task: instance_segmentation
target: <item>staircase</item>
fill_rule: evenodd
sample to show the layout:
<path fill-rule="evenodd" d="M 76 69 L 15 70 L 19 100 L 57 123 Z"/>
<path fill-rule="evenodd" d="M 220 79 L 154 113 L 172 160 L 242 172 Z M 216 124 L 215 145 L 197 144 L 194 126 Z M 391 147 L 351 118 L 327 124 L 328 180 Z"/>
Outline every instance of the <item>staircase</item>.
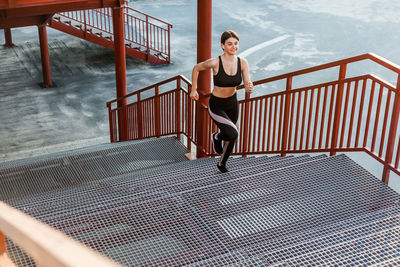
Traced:
<path fill-rule="evenodd" d="M 155 65 L 166 64 L 170 64 L 170 31 L 172 25 L 159 19 L 143 13 L 130 7 L 126 4 L 124 8 L 125 16 L 125 46 L 127 55 L 150 63 Z M 56 13 L 49 21 L 49 26 L 55 29 L 110 49 L 114 49 L 112 13 L 111 8 L 104 8 L 100 9 L 95 9 Z"/>
<path fill-rule="evenodd" d="M 107 256 L 127 266 L 328 266 L 395 265 L 400 262 L 400 205 L 400 196 L 343 154 L 331 157 L 325 155 L 309 156 L 266 156 L 242 158 L 232 158 L 228 163 L 229 173 L 221 174 L 216 172 L 217 159 L 212 158 L 189 161 L 184 160 L 185 149 L 174 136 L 149 140 L 110 144 L 21 161 L 0 164 L 1 181 L 0 197 L 7 203 L 48 224 Z M 8 240 L 8 251 L 11 258 L 20 266 L 34 266 L 31 260 Z"/>

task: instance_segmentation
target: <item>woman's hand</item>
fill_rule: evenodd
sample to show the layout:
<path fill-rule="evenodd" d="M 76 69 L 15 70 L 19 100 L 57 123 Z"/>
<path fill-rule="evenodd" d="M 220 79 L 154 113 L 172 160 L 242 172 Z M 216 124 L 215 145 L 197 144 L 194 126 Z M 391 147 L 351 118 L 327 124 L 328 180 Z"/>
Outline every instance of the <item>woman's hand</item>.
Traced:
<path fill-rule="evenodd" d="M 252 93 L 253 91 L 253 83 L 250 81 L 249 81 L 245 83 L 245 89 L 247 93 Z"/>
<path fill-rule="evenodd" d="M 192 90 L 190 94 L 190 98 L 194 100 L 198 100 L 199 98 L 199 96 L 197 90 Z"/>

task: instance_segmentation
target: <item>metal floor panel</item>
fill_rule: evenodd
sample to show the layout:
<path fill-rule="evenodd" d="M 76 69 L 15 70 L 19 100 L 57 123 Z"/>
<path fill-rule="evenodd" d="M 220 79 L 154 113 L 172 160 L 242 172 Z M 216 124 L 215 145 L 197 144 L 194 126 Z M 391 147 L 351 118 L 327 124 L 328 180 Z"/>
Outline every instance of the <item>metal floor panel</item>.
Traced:
<path fill-rule="evenodd" d="M 42 155 L 38 156 L 9 161 L 1 162 L 0 165 L 0 170 L 5 169 L 16 167 L 24 166 L 35 163 L 42 163 L 51 160 L 63 158 L 70 156 L 74 156 L 82 154 L 92 153 L 98 151 L 103 151 L 113 149 L 117 149 L 123 147 L 134 145 L 138 145 L 142 143 L 153 142 L 157 142 L 158 140 L 162 140 L 161 142 L 173 142 L 177 138 L 170 136 L 167 137 L 155 138 L 145 139 L 130 141 L 123 142 L 109 143 L 98 144 L 90 146 L 74 149 L 52 153 Z"/>
<path fill-rule="evenodd" d="M 186 151 L 182 144 L 174 137 L 162 138 L 149 142 L 129 143 L 124 146 L 120 145 L 115 147 L 105 149 L 101 145 L 99 150 L 83 151 L 79 150 L 75 155 L 71 151 L 65 152 L 65 156 L 54 159 L 38 160 L 33 159 L 27 165 L 18 165 L 19 163 L 13 165 L 9 163 L 2 165 L 0 169 L 0 200 L 25 197 L 87 183 L 91 181 L 100 179 L 151 167 L 165 165 L 176 162 L 187 160 L 184 155 Z"/>
<path fill-rule="evenodd" d="M 302 266 L 345 265 L 343 266 L 385 264 L 399 257 L 400 253 L 400 196 L 344 155 L 332 157 L 297 157 L 280 159 L 271 157 L 262 159 L 255 158 L 234 160 L 231 173 L 217 175 L 210 166 L 215 167 L 216 159 L 177 163 L 168 166 L 164 177 L 161 168 L 134 172 L 91 182 L 82 186 L 48 193 L 12 202 L 19 208 L 66 233 L 77 240 L 128 266 Z M 31 266 L 25 256 L 10 249 L 14 258 Z"/>
<path fill-rule="evenodd" d="M 244 170 L 248 176 L 255 169 L 248 163 L 258 164 L 263 163 L 256 171 L 257 173 L 269 171 L 276 168 L 305 162 L 310 160 L 323 158 L 325 156 L 317 156 L 319 157 L 278 158 L 272 161 L 269 157 L 262 160 L 246 159 L 237 162 L 236 167 L 227 175 L 221 175 L 214 170 L 214 164 L 210 164 L 210 160 L 200 164 L 196 164 L 197 169 L 189 169 L 179 176 L 172 176 L 169 174 L 162 178 L 160 175 L 152 176 L 128 174 L 115 178 L 107 179 L 82 186 L 53 193 L 25 199 L 16 203 L 9 203 L 17 207 L 23 207 L 25 211 L 31 215 L 41 219 L 48 214 L 54 219 L 59 214 L 64 217 L 85 212 L 90 209 L 97 209 L 98 205 L 104 208 L 108 206 L 116 206 L 133 200 L 138 201 L 143 201 L 157 197 L 163 197 L 180 192 L 193 190 L 216 183 L 221 183 L 242 177 Z M 187 166 L 187 162 L 174 164 L 178 169 L 183 169 L 177 167 Z M 111 197 L 113 202 L 108 202 Z M 192 177 L 188 176 L 193 173 Z"/>
<path fill-rule="evenodd" d="M 317 248 L 325 248 L 346 242 L 359 237 L 369 235 L 383 229 L 397 227 L 400 221 L 399 217 L 400 211 L 400 206 L 394 206 L 361 215 L 336 222 L 331 224 L 321 225 L 316 225 L 308 230 L 302 231 L 288 235 L 283 235 L 264 243 L 260 243 L 255 246 L 239 250 L 243 253 L 252 257 L 258 257 L 267 258 L 270 263 L 279 263 L 291 258 L 300 256 L 304 254 L 313 252 Z"/>

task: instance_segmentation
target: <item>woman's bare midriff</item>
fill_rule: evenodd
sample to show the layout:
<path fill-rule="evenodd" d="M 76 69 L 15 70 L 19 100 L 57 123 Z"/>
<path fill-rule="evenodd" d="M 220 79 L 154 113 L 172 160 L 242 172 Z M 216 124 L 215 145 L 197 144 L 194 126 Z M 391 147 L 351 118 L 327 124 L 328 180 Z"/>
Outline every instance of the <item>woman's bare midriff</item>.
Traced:
<path fill-rule="evenodd" d="M 214 86 L 212 94 L 217 97 L 223 98 L 227 98 L 235 94 L 236 92 L 236 87 L 224 87 Z"/>

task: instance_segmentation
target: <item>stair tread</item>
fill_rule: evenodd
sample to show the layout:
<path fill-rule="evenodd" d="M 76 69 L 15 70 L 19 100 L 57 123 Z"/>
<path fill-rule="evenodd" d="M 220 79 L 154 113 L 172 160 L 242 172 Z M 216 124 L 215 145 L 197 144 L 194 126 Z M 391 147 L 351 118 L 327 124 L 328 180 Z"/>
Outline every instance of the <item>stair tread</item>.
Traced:
<path fill-rule="evenodd" d="M 164 138 L 147 142 L 130 143 L 123 146 L 96 146 L 86 149 L 56 153 L 53 158 L 50 156 L 41 157 L 0 164 L 0 186 L 0 196 L 3 200 L 33 195 L 76 185 L 111 176 L 129 172 L 139 169 L 168 164 L 179 161 L 187 161 L 183 154 L 187 151 L 182 144 L 173 137 L 171 138 Z M 46 180 L 46 183 L 40 183 L 40 180 Z M 174 152 L 167 152 L 169 150 Z"/>
<path fill-rule="evenodd" d="M 255 159 L 236 160 L 242 164 L 236 172 L 231 171 L 230 175 L 222 178 L 220 174 L 215 171 L 213 163 L 211 169 L 208 162 L 212 160 L 202 160 L 206 166 L 206 170 L 198 168 L 197 164 L 193 165 L 189 168 L 191 162 L 174 163 L 169 165 L 177 169 L 183 166 L 189 169 L 179 177 L 175 177 L 174 181 L 180 178 L 176 183 L 168 184 L 150 183 L 149 181 L 152 177 L 146 174 L 153 170 L 141 171 L 131 173 L 114 178 L 114 177 L 98 180 L 98 182 L 76 187 L 63 190 L 50 192 L 50 194 L 46 194 L 31 198 L 26 198 L 12 204 L 17 207 L 24 206 L 25 208 L 34 209 L 37 207 L 37 212 L 41 213 L 41 208 L 48 209 L 42 204 L 49 203 L 54 203 L 52 209 L 59 210 L 67 209 L 80 206 L 84 203 L 76 202 L 76 196 L 86 197 L 85 207 L 95 206 L 102 202 L 98 195 L 104 195 L 109 197 L 113 195 L 121 201 L 124 201 L 123 197 L 130 198 L 134 197 L 136 201 L 150 199 L 159 195 L 169 195 L 179 193 L 185 190 L 195 190 L 202 186 L 218 182 L 222 182 L 241 177 L 247 173 L 241 174 L 244 169 L 240 167 L 245 165 L 252 161 L 256 163 L 264 158 Z M 269 171 L 284 164 L 284 166 L 289 166 L 293 163 L 303 163 L 313 158 L 311 157 L 299 157 L 297 158 L 277 158 L 268 165 L 262 167 L 257 171 Z M 161 173 L 156 173 L 152 180 L 156 181 L 161 179 Z M 142 183 L 138 183 L 138 175 L 140 175 L 145 183 L 146 187 L 143 187 Z M 165 172 L 164 176 L 168 182 L 171 173 Z M 203 179 L 198 179 L 195 175 L 208 175 Z M 187 176 L 191 173 L 193 174 L 194 180 Z M 315 159 L 323 158 L 325 156 L 320 156 Z M 155 169 L 162 170 L 159 166 Z M 107 200 L 110 205 L 115 205 Z M 252 170 L 250 166 L 247 170 Z M 67 205 L 71 203 L 72 206 Z"/>

